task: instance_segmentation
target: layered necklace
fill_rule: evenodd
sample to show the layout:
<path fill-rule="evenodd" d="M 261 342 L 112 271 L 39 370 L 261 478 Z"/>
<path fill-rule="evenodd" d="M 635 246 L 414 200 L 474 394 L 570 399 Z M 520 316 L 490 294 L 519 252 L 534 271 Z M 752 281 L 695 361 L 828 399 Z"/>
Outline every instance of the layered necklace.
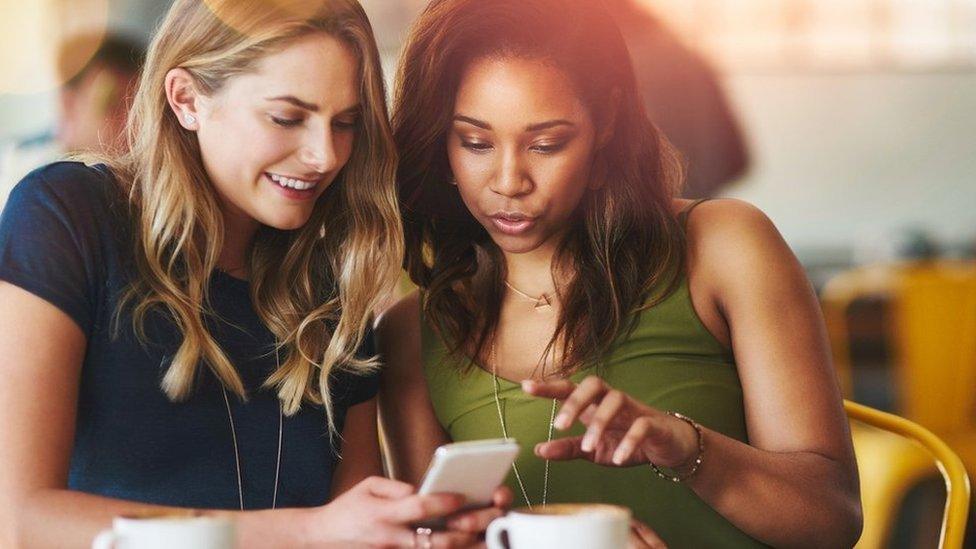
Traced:
<path fill-rule="evenodd" d="M 499 394 L 499 378 L 497 374 L 498 365 L 497 354 L 497 345 L 494 338 L 491 343 L 490 356 L 494 400 L 503 438 L 509 438 L 507 426 L 502 409 Z M 506 280 L 505 285 L 518 295 L 535 303 L 534 309 L 538 312 L 552 310 L 552 300 L 547 294 L 543 294 L 539 297 L 533 297 L 517 289 Z M 517 465 L 517 460 L 514 460 L 512 466 L 516 480 L 527 506 L 531 510 L 533 506 L 526 489 L 520 472 Z M 541 501 L 542 506 L 547 505 L 550 465 L 550 460 L 546 459 L 544 465 L 543 487 Z M 553 426 L 557 405 L 557 399 L 552 399 L 550 416 L 548 427 L 547 442 L 552 442 Z M 545 359 L 543 358 L 542 376 L 545 377 Z"/>

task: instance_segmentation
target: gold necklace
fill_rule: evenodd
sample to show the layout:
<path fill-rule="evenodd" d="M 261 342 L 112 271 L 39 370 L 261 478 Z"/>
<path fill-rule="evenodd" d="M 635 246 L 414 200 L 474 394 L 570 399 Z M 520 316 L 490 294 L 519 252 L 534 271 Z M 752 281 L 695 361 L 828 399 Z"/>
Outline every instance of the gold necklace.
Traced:
<path fill-rule="evenodd" d="M 227 392 L 225 387 L 221 383 L 221 388 L 231 429 L 237 476 L 240 510 L 244 511 L 241 464 L 236 434 L 236 430 Z M 277 453 L 275 477 L 273 494 L 272 509 L 276 508 L 277 495 L 278 491 L 281 460 L 283 425 L 283 413 L 282 406 L 279 399 L 279 415 Z M 275 355 L 277 368 L 280 369 L 280 361 L 277 348 L 277 340 L 276 342 Z"/>
<path fill-rule="evenodd" d="M 495 402 L 503 437 L 509 439 L 506 423 L 502 412 L 499 395 L 499 382 L 497 374 L 497 355 L 496 344 L 492 340 L 491 347 L 491 361 L 494 397 Z M 521 476 L 517 466 L 517 458 L 512 465 L 513 471 L 522 494 L 530 511 L 533 507 L 528 495 Z M 549 478 L 550 460 L 546 459 L 544 467 L 544 480 L 541 504 L 545 506 L 547 501 Z M 556 399 L 553 399 L 549 424 L 547 442 L 552 442 L 554 418 L 557 404 Z"/>
<path fill-rule="evenodd" d="M 532 296 L 518 289 L 506 280 L 503 282 L 507 287 L 520 296 L 535 303 L 534 309 L 540 312 L 546 310 L 551 309 L 552 305 L 552 300 L 548 294 L 544 293 L 537 297 Z"/>

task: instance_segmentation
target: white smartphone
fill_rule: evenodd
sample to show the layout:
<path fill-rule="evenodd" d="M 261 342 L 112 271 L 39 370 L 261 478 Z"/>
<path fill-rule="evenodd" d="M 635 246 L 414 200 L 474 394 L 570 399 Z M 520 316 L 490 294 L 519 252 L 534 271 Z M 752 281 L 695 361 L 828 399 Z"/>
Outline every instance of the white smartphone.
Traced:
<path fill-rule="evenodd" d="M 483 507 L 491 504 L 494 490 L 502 484 L 521 448 L 513 438 L 467 441 L 443 445 L 436 450 L 419 490 L 419 494 L 427 494 L 448 492 L 462 494 L 465 498 L 465 508 Z"/>

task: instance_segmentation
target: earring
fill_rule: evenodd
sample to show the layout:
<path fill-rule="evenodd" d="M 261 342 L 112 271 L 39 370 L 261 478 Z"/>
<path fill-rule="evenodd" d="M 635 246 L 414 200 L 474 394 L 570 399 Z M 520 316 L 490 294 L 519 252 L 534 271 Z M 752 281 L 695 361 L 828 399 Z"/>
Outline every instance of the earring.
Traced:
<path fill-rule="evenodd" d="M 195 124 L 196 122 L 196 117 L 189 113 L 185 113 L 187 114 L 184 114 L 184 120 L 186 124 L 191 125 Z"/>

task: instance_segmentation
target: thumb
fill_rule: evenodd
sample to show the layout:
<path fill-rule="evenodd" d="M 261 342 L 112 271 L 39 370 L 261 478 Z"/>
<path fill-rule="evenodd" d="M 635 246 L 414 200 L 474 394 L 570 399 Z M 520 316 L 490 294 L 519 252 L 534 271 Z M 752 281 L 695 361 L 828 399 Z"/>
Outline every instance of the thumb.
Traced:
<path fill-rule="evenodd" d="M 407 483 L 377 476 L 366 478 L 358 485 L 364 488 L 370 495 L 386 499 L 400 499 L 411 495 L 414 491 L 414 487 Z"/>
<path fill-rule="evenodd" d="M 535 454 L 540 458 L 552 460 L 567 460 L 585 458 L 589 457 L 590 453 L 584 452 L 581 447 L 582 436 L 573 436 L 537 444 L 534 449 Z"/>

